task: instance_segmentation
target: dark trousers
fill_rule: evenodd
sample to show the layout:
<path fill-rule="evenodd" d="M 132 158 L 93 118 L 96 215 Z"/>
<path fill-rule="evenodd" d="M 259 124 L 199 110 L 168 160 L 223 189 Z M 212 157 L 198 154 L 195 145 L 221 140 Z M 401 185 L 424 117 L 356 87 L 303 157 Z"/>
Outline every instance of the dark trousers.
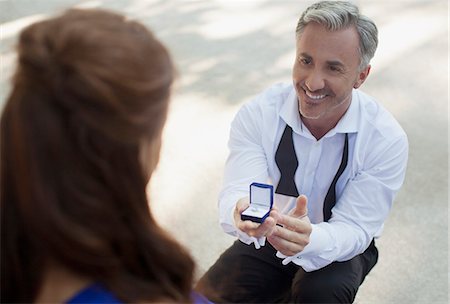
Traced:
<path fill-rule="evenodd" d="M 212 301 L 218 303 L 345 303 L 352 303 L 359 287 L 366 276 L 376 263 L 378 258 L 378 252 L 373 241 L 365 252 L 346 262 L 335 262 L 321 269 L 311 272 L 306 272 L 300 267 L 292 263 L 282 265 L 282 260 L 275 256 L 276 250 L 267 241 L 265 246 L 258 250 L 252 245 L 247 245 L 237 240 L 231 247 L 227 249 L 199 281 L 195 289 L 207 297 Z"/>

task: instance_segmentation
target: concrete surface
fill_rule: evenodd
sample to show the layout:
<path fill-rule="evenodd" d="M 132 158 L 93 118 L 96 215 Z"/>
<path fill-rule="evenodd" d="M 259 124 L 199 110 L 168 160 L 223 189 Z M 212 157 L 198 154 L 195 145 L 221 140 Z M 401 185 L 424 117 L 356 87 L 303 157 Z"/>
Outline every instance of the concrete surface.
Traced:
<path fill-rule="evenodd" d="M 149 187 L 152 198 L 151 207 L 161 223 L 189 248 L 198 264 L 197 277 L 201 275 L 234 240 L 219 229 L 216 203 L 227 153 L 226 145 L 230 121 L 240 106 L 269 85 L 281 81 L 290 81 L 291 67 L 294 56 L 294 30 L 298 16 L 311 1 L 225 1 L 146 1 L 140 0 L 90 1 L 0 0 L 1 28 L 1 46 L 0 104 L 4 102 L 9 90 L 9 80 L 15 59 L 13 48 L 18 31 L 29 23 L 70 6 L 110 8 L 140 20 L 152 28 L 171 50 L 180 73 L 173 98 L 169 120 L 166 127 L 160 166 Z M 448 303 L 448 26 L 448 2 L 443 0 L 429 1 L 412 0 L 396 1 L 376 1 L 356 0 L 364 13 L 376 20 L 380 31 L 380 46 L 372 63 L 372 72 L 362 89 L 375 97 L 391 110 L 408 134 L 410 143 L 410 158 L 405 184 L 397 197 L 382 238 L 377 242 L 380 253 L 379 263 L 366 279 L 355 302 L 360 303 Z"/>

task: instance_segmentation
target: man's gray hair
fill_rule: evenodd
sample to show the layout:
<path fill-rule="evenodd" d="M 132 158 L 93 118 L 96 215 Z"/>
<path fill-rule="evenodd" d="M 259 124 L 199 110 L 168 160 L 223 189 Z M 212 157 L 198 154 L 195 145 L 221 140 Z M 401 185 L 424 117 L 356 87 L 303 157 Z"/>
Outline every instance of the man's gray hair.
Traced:
<path fill-rule="evenodd" d="M 325 26 L 329 31 L 334 31 L 346 28 L 354 25 L 359 35 L 359 50 L 361 57 L 359 68 L 364 69 L 369 64 L 375 53 L 378 43 L 378 31 L 374 22 L 366 16 L 361 15 L 357 6 L 347 1 L 321 1 L 310 6 L 304 11 L 299 20 L 297 25 L 296 32 L 297 38 L 302 33 L 306 25 L 311 22 L 315 22 Z"/>

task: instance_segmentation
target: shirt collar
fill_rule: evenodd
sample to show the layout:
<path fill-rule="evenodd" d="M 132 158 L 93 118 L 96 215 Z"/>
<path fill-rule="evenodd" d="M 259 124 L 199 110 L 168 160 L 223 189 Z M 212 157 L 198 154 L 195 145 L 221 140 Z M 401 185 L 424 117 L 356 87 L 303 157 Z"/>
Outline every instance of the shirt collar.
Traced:
<path fill-rule="evenodd" d="M 295 133 L 302 134 L 302 125 L 299 113 L 298 104 L 298 100 L 296 92 L 293 86 L 292 86 L 291 90 L 287 98 L 283 104 L 280 110 L 280 116 L 284 122 L 292 128 Z"/>
<path fill-rule="evenodd" d="M 298 134 L 304 134 L 302 135 L 312 136 L 310 132 L 302 122 L 300 118 L 298 106 L 298 100 L 297 95 L 293 86 L 292 89 L 283 105 L 280 110 L 280 116 L 284 121 L 288 125 Z M 337 133 L 356 133 L 358 130 L 358 124 L 359 100 L 357 90 L 353 89 L 352 94 L 352 101 L 348 109 L 344 115 L 339 121 L 336 126 L 325 135 L 325 137 L 329 137 L 333 136 Z"/>
<path fill-rule="evenodd" d="M 359 100 L 357 92 L 354 88 L 352 91 L 352 100 L 350 105 L 346 112 L 343 116 L 338 122 L 336 126 L 325 135 L 325 137 L 329 137 L 333 136 L 337 133 L 358 133 L 358 124 Z"/>

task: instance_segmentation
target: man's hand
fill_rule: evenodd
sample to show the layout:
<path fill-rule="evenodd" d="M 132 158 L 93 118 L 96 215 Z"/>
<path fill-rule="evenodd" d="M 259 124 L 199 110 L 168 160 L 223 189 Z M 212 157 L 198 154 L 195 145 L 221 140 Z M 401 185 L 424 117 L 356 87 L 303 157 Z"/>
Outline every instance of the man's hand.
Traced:
<path fill-rule="evenodd" d="M 277 225 L 270 235 L 268 235 L 267 240 L 271 243 L 273 247 L 286 256 L 292 256 L 302 251 L 309 242 L 309 237 L 311 233 L 312 229 L 310 221 L 307 215 L 307 198 L 304 194 L 297 198 L 296 207 L 289 215 L 278 215 L 278 219 L 277 223 L 283 226 Z"/>
<path fill-rule="evenodd" d="M 236 227 L 240 230 L 251 236 L 258 238 L 271 234 L 273 229 L 274 229 L 278 219 L 278 213 L 276 209 L 272 209 L 269 215 L 263 223 L 259 224 L 248 220 L 242 221 L 241 218 L 241 213 L 249 207 L 249 198 L 243 198 L 238 201 L 235 208 L 234 213 L 234 218 Z"/>

